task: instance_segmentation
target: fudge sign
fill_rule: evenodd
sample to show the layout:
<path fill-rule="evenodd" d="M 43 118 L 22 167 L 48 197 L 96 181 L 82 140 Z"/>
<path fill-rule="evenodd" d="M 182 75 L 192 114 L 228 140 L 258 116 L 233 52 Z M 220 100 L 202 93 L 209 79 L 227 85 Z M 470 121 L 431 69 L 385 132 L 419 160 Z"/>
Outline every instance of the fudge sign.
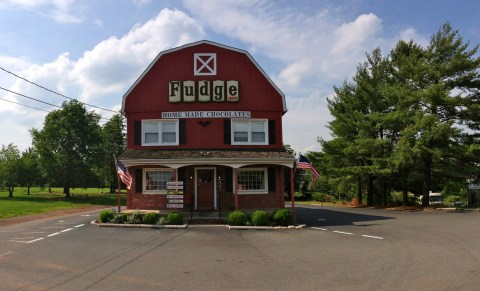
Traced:
<path fill-rule="evenodd" d="M 189 80 L 187 81 L 170 81 L 169 84 L 168 94 L 170 103 L 189 102 L 239 102 L 239 83 L 235 80 L 224 81 L 220 80 L 208 81 L 210 80 L 194 81 Z"/>

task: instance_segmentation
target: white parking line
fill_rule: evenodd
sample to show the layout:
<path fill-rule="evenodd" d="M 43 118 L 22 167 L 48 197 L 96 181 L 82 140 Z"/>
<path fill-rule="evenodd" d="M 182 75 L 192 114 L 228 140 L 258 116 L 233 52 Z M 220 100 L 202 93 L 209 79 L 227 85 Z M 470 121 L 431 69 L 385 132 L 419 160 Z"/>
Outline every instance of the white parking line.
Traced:
<path fill-rule="evenodd" d="M 79 224 L 81 225 L 76 225 L 75 228 L 77 228 L 85 225 L 83 224 Z"/>
<path fill-rule="evenodd" d="M 362 235 L 362 237 L 370 238 L 382 240 L 385 239 L 383 237 L 373 236 L 366 235 Z"/>
<path fill-rule="evenodd" d="M 55 232 L 57 233 L 53 233 L 46 236 L 49 237 L 50 237 L 60 234 L 60 232 Z"/>
<path fill-rule="evenodd" d="M 11 238 L 11 240 L 23 240 L 32 239 L 36 237 L 20 237 L 18 238 Z"/>
<path fill-rule="evenodd" d="M 342 234 L 349 235 L 355 235 L 353 233 L 338 231 L 334 231 L 332 232 Z"/>
<path fill-rule="evenodd" d="M 323 231 L 327 231 L 328 229 L 316 227 L 310 227 L 313 229 L 322 230 Z"/>
<path fill-rule="evenodd" d="M 62 230 L 59 232 L 66 232 L 71 230 L 74 228 L 70 228 Z"/>
<path fill-rule="evenodd" d="M 23 241 L 9 240 L 13 242 L 26 243 L 30 243 L 34 242 L 45 239 L 43 238 L 38 238 L 33 240 L 27 241 Z"/>
<path fill-rule="evenodd" d="M 0 257 L 9 255 L 10 254 L 14 252 L 11 251 L 3 254 L 0 254 Z"/>

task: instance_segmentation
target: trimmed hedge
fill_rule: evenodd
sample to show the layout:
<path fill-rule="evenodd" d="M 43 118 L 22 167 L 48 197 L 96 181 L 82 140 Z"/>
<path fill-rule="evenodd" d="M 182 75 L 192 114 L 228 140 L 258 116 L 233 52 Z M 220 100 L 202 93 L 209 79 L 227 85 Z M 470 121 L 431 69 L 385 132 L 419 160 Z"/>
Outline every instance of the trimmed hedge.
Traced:
<path fill-rule="evenodd" d="M 247 214 L 245 212 L 238 210 L 234 210 L 236 211 L 233 211 L 228 214 L 227 221 L 228 224 L 234 226 L 243 226 L 247 224 L 248 218 Z"/>
<path fill-rule="evenodd" d="M 146 224 L 156 224 L 159 218 L 157 213 L 151 212 L 147 213 L 143 216 L 143 222 Z"/>
<path fill-rule="evenodd" d="M 183 214 L 179 212 L 175 211 L 172 211 L 167 214 L 167 218 L 168 224 L 173 225 L 182 225 L 183 223 Z"/>
<path fill-rule="evenodd" d="M 288 226 L 291 222 L 293 218 L 293 214 L 290 209 L 284 208 L 275 210 L 272 215 L 272 219 L 275 223 L 276 225 L 283 226 Z"/>
<path fill-rule="evenodd" d="M 258 226 L 263 226 L 268 225 L 269 221 L 269 219 L 268 215 L 265 211 L 257 210 L 252 213 L 251 218 L 253 225 Z"/>
<path fill-rule="evenodd" d="M 113 210 L 102 210 L 99 215 L 99 218 L 100 222 L 105 223 L 109 222 L 114 219 L 115 215 L 115 211 Z"/>

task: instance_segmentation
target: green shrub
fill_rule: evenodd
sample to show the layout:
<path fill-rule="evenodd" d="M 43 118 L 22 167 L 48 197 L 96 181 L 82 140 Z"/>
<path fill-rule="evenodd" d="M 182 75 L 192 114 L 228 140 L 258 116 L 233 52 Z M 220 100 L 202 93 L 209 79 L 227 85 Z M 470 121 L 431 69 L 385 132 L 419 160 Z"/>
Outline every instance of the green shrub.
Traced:
<path fill-rule="evenodd" d="M 183 223 L 183 214 L 179 212 L 175 211 L 174 211 L 167 213 L 167 218 L 168 224 L 173 225 L 182 225 Z"/>
<path fill-rule="evenodd" d="M 153 212 L 148 212 L 150 213 L 146 213 L 143 217 L 143 222 L 146 224 L 156 224 L 158 220 L 158 214 Z"/>
<path fill-rule="evenodd" d="M 257 210 L 252 213 L 251 217 L 253 225 L 258 226 L 263 226 L 267 225 L 269 221 L 267 213 L 265 211 Z"/>
<path fill-rule="evenodd" d="M 325 202 L 325 198 L 326 194 L 324 193 L 318 192 L 314 192 L 312 195 L 313 200 L 320 202 Z"/>
<path fill-rule="evenodd" d="M 140 211 L 139 210 L 135 210 L 133 213 L 128 216 L 127 223 L 132 224 L 142 224 L 143 222 L 143 217 Z"/>
<path fill-rule="evenodd" d="M 127 223 L 128 218 L 128 214 L 124 213 L 117 213 L 113 219 L 112 222 L 118 224 L 123 224 Z"/>
<path fill-rule="evenodd" d="M 247 214 L 245 212 L 237 210 L 236 210 L 229 213 L 227 219 L 227 224 L 234 226 L 242 226 L 246 225 L 248 218 Z"/>
<path fill-rule="evenodd" d="M 109 222 L 113 219 L 115 215 L 115 211 L 110 209 L 111 210 L 102 210 L 99 215 L 99 218 L 100 222 L 105 223 Z"/>
<path fill-rule="evenodd" d="M 276 225 L 287 226 L 290 224 L 293 218 L 293 213 L 289 210 L 291 209 L 283 208 L 275 211 L 274 212 L 272 215 L 272 219 L 275 223 Z"/>
<path fill-rule="evenodd" d="M 158 220 L 157 224 L 162 225 L 167 225 L 168 223 L 167 217 L 163 216 L 161 216 Z"/>

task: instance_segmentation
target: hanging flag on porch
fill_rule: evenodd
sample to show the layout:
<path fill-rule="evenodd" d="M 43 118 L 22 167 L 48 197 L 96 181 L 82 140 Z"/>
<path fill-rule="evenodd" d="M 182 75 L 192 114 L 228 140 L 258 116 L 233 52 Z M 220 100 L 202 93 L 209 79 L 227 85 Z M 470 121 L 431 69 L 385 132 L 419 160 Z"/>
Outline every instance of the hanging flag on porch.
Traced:
<path fill-rule="evenodd" d="M 128 170 L 125 166 L 120 160 L 116 160 L 117 164 L 117 171 L 120 178 L 123 183 L 125 183 L 127 189 L 130 190 L 132 184 L 132 180 L 133 180 Z"/>
<path fill-rule="evenodd" d="M 313 180 L 319 179 L 320 175 L 307 158 L 301 154 L 300 154 L 297 166 L 298 169 L 308 169 L 312 172 L 312 176 Z"/>

